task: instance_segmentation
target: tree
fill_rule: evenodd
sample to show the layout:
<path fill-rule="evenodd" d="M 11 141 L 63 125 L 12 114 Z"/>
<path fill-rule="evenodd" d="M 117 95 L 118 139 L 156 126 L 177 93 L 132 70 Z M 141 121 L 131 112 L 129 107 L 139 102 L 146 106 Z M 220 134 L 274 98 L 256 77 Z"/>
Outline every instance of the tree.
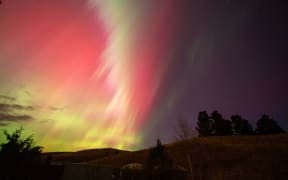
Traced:
<path fill-rule="evenodd" d="M 213 122 L 214 128 L 214 135 L 219 136 L 231 135 L 233 134 L 232 131 L 231 121 L 227 120 L 224 119 L 221 114 L 217 111 L 213 111 L 211 115 L 211 119 L 212 119 L 214 123 Z"/>
<path fill-rule="evenodd" d="M 187 122 L 183 117 L 179 117 L 178 122 L 177 120 L 176 133 L 176 140 L 181 141 L 182 141 L 183 145 L 184 145 L 183 147 L 189 167 L 190 173 L 192 173 L 192 168 L 191 159 L 192 155 L 191 150 L 191 142 L 189 140 L 193 135 L 192 129 Z"/>
<path fill-rule="evenodd" d="M 39 161 L 42 149 L 42 147 L 38 146 L 33 146 L 34 142 L 33 136 L 30 136 L 24 139 L 21 139 L 21 136 L 23 129 L 21 128 L 16 130 L 11 134 L 9 134 L 5 129 L 4 134 L 7 140 L 7 142 L 0 145 L 1 149 L 0 150 L 0 160 L 5 162 L 6 163 L 31 163 Z"/>
<path fill-rule="evenodd" d="M 257 126 L 255 132 L 257 134 L 270 134 L 285 133 L 285 131 L 278 125 L 277 121 L 274 120 L 267 115 L 265 113 L 257 122 Z"/>
<path fill-rule="evenodd" d="M 157 143 L 155 147 L 151 148 L 150 148 L 147 160 L 147 167 L 150 168 L 154 169 L 157 168 L 171 168 L 173 166 L 173 162 L 171 158 L 169 158 L 165 152 L 165 147 L 164 147 L 159 139 L 157 139 Z"/>
<path fill-rule="evenodd" d="M 155 147 L 151 148 L 150 147 L 149 155 L 149 159 L 156 159 L 162 156 L 164 152 L 164 147 L 159 139 L 157 139 L 157 143 Z"/>
<path fill-rule="evenodd" d="M 211 121 L 209 116 L 206 111 L 201 111 L 203 112 L 199 112 L 198 117 L 197 125 L 196 129 L 200 137 L 201 136 L 211 136 L 213 131 L 213 128 L 212 121 Z"/>
<path fill-rule="evenodd" d="M 252 125 L 248 122 L 249 121 L 244 119 L 239 115 L 235 115 L 231 116 L 232 123 L 232 127 L 234 131 L 234 134 L 237 135 L 252 135 L 254 133 Z"/>
<path fill-rule="evenodd" d="M 176 131 L 176 140 L 181 141 L 187 140 L 193 137 L 193 133 L 189 125 L 186 120 L 182 117 L 179 117 L 178 122 L 177 120 Z"/>

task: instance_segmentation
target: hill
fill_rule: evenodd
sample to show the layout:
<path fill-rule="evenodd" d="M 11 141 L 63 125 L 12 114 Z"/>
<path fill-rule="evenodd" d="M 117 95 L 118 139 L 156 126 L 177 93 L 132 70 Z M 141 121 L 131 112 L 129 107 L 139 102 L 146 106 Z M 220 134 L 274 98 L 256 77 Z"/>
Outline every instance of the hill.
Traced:
<path fill-rule="evenodd" d="M 248 179 L 288 179 L 288 134 L 282 134 L 280 135 L 249 136 L 198 137 L 188 140 L 165 145 L 165 152 L 167 156 L 172 159 L 175 165 L 185 168 L 191 175 L 191 179 Z M 113 149 L 93 149 L 74 152 L 45 153 L 45 156 L 50 155 L 53 163 L 63 163 L 67 162 L 80 163 L 84 163 L 90 166 L 107 166 L 115 168 L 120 168 L 125 165 L 131 163 L 140 163 L 145 164 L 149 153 L 149 149 L 146 149 L 132 152 Z M 189 157 L 189 162 L 187 157 Z"/>
<path fill-rule="evenodd" d="M 176 163 L 185 167 L 188 167 L 185 154 L 187 149 L 192 156 L 190 160 L 194 163 L 219 163 L 219 161 L 224 162 L 230 163 L 235 162 L 236 163 L 242 162 L 245 160 L 288 160 L 288 155 L 285 153 L 288 152 L 288 135 L 283 135 L 255 136 L 233 136 L 211 137 L 200 137 L 194 138 L 190 140 L 178 142 L 173 143 L 164 145 L 167 153 L 174 161 Z M 111 165 L 116 166 L 120 166 L 124 164 L 129 163 L 135 162 L 144 163 L 149 151 L 146 149 L 144 150 L 136 151 L 128 153 L 122 153 L 111 156 L 107 156 L 93 161 L 89 161 L 88 163 L 93 164 L 102 163 Z"/>
<path fill-rule="evenodd" d="M 193 173 L 194 179 L 220 179 L 261 179 L 265 178 L 272 179 L 288 179 L 288 134 L 283 134 L 281 135 L 257 136 L 237 136 L 215 137 L 199 137 L 189 140 L 165 145 L 166 154 L 174 161 L 174 164 L 182 166 Z M 126 164 L 136 162 L 141 163 L 145 163 L 149 151 L 148 149 L 127 153 L 122 153 L 87 162 L 88 164 L 95 165 L 103 165 L 116 167 L 120 167 Z M 187 155 L 189 152 L 191 168 L 189 166 Z"/>
<path fill-rule="evenodd" d="M 124 153 L 124 154 L 129 152 L 127 151 L 110 148 L 105 148 L 101 149 L 93 149 L 83 150 L 75 152 L 53 152 L 43 153 L 43 158 L 44 160 L 48 158 L 52 161 L 53 164 L 57 164 L 74 163 L 81 163 L 89 161 L 91 161 L 104 158 L 104 157 L 108 157 Z"/>

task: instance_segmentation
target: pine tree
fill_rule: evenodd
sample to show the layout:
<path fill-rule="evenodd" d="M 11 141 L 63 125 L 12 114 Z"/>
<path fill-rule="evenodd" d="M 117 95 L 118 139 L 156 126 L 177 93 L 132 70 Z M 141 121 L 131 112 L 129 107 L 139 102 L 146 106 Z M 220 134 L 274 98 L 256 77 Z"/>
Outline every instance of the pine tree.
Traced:
<path fill-rule="evenodd" d="M 222 116 L 218 111 L 213 111 L 211 115 L 211 119 L 212 119 L 214 123 L 213 122 L 214 128 L 213 126 L 214 130 L 214 135 L 219 136 L 232 135 L 233 133 L 232 134 L 232 129 L 231 122 L 229 120 L 225 120 Z"/>
<path fill-rule="evenodd" d="M 155 147 L 151 148 L 150 147 L 148 160 L 152 161 L 154 160 L 162 157 L 164 153 L 164 147 L 159 139 L 157 139 L 157 143 Z"/>
<path fill-rule="evenodd" d="M 169 157 L 168 156 L 165 152 L 165 147 L 164 147 L 159 139 L 157 139 L 157 143 L 155 147 L 151 148 L 150 149 L 149 154 L 147 160 L 147 165 L 146 163 L 147 168 L 153 168 L 153 169 L 157 167 L 158 168 L 171 168 L 173 165 L 173 160 Z"/>
<path fill-rule="evenodd" d="M 210 118 L 206 111 L 201 111 L 203 112 L 199 112 L 198 117 L 197 125 L 196 129 L 200 137 L 201 136 L 211 136 L 212 134 L 213 129 L 212 122 L 210 119 Z"/>

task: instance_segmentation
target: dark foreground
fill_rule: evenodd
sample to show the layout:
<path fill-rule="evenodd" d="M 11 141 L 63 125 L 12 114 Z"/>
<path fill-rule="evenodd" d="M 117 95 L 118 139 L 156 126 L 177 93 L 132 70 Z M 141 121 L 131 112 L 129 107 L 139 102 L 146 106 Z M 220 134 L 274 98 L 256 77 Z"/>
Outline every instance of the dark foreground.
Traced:
<path fill-rule="evenodd" d="M 234 136 L 230 137 L 221 137 L 195 138 L 191 140 L 165 145 L 165 153 L 170 161 L 173 165 L 169 167 L 161 167 L 161 163 L 151 168 L 146 168 L 145 163 L 147 163 L 147 156 L 150 150 L 144 150 L 132 152 L 124 152 L 108 150 L 93 150 L 70 153 L 58 153 L 52 154 L 50 166 L 46 164 L 38 165 L 24 165 L 6 164 L 0 163 L 0 180 L 11 180 L 15 179 L 28 180 L 90 180 L 94 179 L 101 180 L 142 180 L 146 179 L 177 180 L 231 180 L 288 180 L 288 135 L 282 135 L 239 137 Z M 129 164 L 137 164 L 144 165 L 140 168 L 123 168 Z"/>

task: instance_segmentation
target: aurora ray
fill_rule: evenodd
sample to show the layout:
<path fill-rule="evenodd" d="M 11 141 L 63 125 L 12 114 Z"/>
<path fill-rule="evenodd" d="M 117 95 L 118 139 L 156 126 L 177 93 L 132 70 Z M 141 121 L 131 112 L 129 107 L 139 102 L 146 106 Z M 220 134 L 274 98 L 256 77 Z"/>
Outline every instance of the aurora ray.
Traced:
<path fill-rule="evenodd" d="M 25 114 L 33 119 L 25 121 L 11 121 L 1 120 L 10 126 L 1 127 L 12 129 L 22 126 L 35 134 L 37 141 L 44 146 L 46 151 L 62 151 L 101 147 L 112 147 L 129 149 L 137 147 L 141 142 L 141 129 L 155 97 L 165 69 L 157 59 L 162 58 L 165 45 L 170 32 L 155 31 L 155 26 L 160 29 L 167 24 L 167 16 L 171 16 L 172 1 L 168 2 L 160 11 L 147 4 L 141 4 L 126 0 L 122 1 L 96 1 L 84 2 L 76 0 L 72 2 L 67 0 L 38 2 L 34 0 L 25 2 L 7 2 L 1 11 L 0 22 L 4 25 L 0 35 L 1 57 L 0 67 L 1 77 L 1 95 L 14 98 L 14 103 L 25 106 L 31 106 L 34 110 L 15 110 L 9 111 L 2 109 L 2 114 L 19 115 Z M 152 16 L 145 17 L 140 13 L 142 7 L 151 9 Z M 4 104 L 9 104 L 6 99 L 1 98 L 0 101 Z M 12 8 L 15 13 L 8 13 Z M 139 23 L 146 20 L 145 25 Z"/>

